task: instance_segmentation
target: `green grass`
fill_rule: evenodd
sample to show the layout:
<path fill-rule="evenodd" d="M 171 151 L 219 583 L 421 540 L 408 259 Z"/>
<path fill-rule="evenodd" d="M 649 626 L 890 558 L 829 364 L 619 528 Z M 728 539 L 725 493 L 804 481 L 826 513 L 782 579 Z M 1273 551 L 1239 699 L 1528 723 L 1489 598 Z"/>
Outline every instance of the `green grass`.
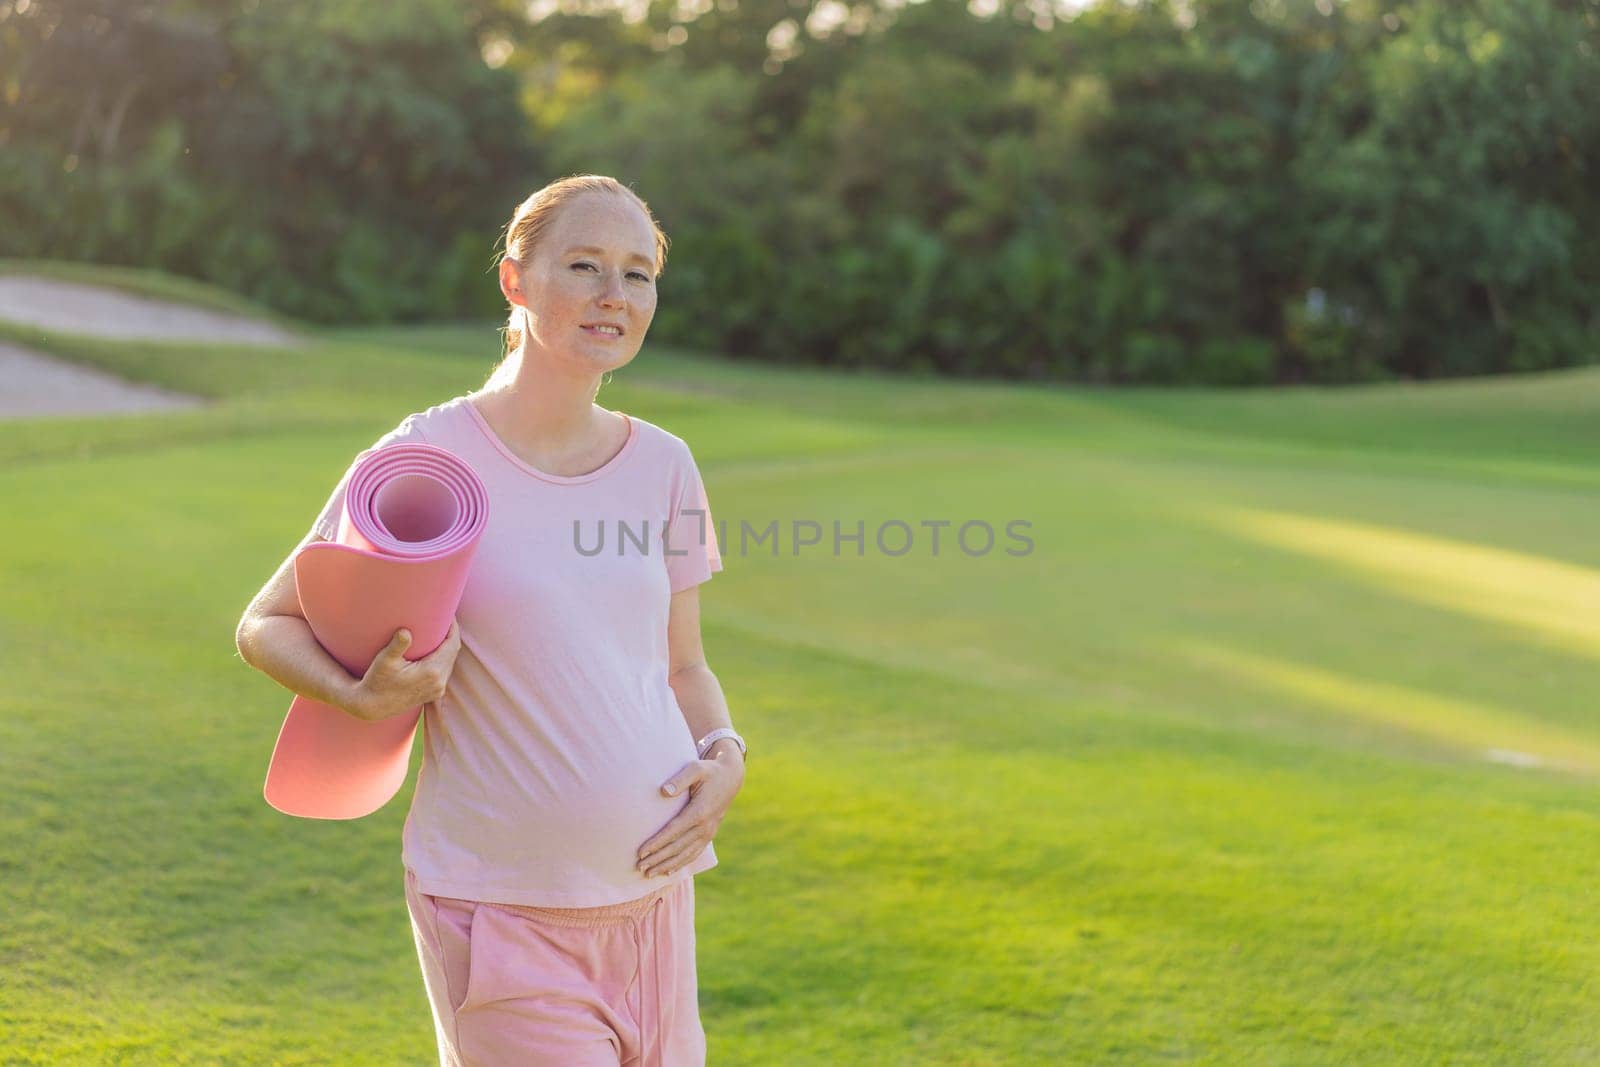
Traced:
<path fill-rule="evenodd" d="M 1284 391 L 1034 389 L 770 368 L 650 347 L 602 391 L 602 402 L 662 423 L 694 446 L 719 520 L 786 527 L 778 557 L 725 545 L 727 569 L 702 590 L 708 653 L 753 750 L 747 786 L 717 838 L 721 866 L 697 880 L 701 1003 L 715 1064 L 1579 1064 L 1600 1062 L 1600 798 L 1600 535 L 1600 375 L 1596 369 L 1465 383 Z M 0 938 L 0 1062 L 28 1064 L 429 1064 L 433 1034 L 401 897 L 399 838 L 410 788 L 374 817 L 340 825 L 288 819 L 264 805 L 259 788 L 288 695 L 236 660 L 231 633 L 245 602 L 300 537 L 350 456 L 406 413 L 480 384 L 499 340 L 488 325 L 327 332 L 297 351 L 120 345 L 29 337 L 55 353 L 217 399 L 207 410 L 170 416 L 0 424 L 0 490 L 7 507 L 0 627 L 7 684 L 0 699 L 0 880 L 11 892 Z M 949 543 L 891 559 L 870 544 L 878 523 L 1031 521 L 1031 555 L 967 557 Z M 786 526 L 795 519 L 867 524 L 867 554 L 790 553 Z M 1489 748 L 1539 756 L 1537 768 L 1490 761 Z"/>

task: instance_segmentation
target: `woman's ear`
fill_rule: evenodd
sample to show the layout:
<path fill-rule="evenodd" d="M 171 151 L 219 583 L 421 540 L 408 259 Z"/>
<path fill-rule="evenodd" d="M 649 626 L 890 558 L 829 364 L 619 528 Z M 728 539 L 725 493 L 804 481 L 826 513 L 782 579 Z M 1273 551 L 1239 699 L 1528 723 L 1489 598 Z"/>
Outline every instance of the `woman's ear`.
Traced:
<path fill-rule="evenodd" d="M 519 260 L 506 255 L 499 263 L 499 277 L 502 293 L 509 302 L 526 307 L 526 300 L 523 290 L 522 268 Z"/>

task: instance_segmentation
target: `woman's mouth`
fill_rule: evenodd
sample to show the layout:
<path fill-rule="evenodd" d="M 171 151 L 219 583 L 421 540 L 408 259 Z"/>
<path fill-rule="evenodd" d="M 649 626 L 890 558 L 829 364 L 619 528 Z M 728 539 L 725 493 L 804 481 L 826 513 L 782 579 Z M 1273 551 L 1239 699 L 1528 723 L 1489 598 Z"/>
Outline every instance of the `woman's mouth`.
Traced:
<path fill-rule="evenodd" d="M 621 331 L 615 328 L 600 326 L 580 326 L 582 330 L 590 335 L 610 340 L 618 339 L 621 335 Z"/>

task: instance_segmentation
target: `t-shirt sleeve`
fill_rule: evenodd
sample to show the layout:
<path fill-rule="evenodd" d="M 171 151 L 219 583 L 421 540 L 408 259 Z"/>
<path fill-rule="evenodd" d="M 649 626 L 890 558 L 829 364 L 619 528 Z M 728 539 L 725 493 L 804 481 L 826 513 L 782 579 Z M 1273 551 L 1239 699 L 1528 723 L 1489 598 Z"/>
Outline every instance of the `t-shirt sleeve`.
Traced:
<path fill-rule="evenodd" d="M 671 593 L 676 593 L 707 581 L 714 573 L 723 569 L 719 546 L 703 480 L 691 453 L 684 447 L 674 479 L 675 490 L 672 514 L 668 519 L 665 555 Z"/>
<path fill-rule="evenodd" d="M 354 457 L 344 471 L 311 528 L 312 532 L 327 540 L 336 540 L 343 511 L 345 490 L 350 478 L 358 464 L 374 451 L 391 444 L 404 443 L 426 443 L 417 421 L 417 413 L 408 416 L 401 423 Z"/>

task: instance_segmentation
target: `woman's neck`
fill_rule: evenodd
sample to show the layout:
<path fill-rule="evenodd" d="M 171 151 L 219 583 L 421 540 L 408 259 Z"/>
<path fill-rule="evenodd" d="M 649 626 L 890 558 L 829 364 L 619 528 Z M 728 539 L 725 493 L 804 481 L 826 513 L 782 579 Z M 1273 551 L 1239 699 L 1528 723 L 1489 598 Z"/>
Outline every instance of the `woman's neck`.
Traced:
<path fill-rule="evenodd" d="M 532 385 L 522 370 L 509 384 L 487 387 L 468 398 L 505 444 L 535 468 L 557 475 L 581 474 L 597 468 L 617 452 L 628 436 L 627 419 L 594 403 L 595 384 L 549 375 Z"/>

